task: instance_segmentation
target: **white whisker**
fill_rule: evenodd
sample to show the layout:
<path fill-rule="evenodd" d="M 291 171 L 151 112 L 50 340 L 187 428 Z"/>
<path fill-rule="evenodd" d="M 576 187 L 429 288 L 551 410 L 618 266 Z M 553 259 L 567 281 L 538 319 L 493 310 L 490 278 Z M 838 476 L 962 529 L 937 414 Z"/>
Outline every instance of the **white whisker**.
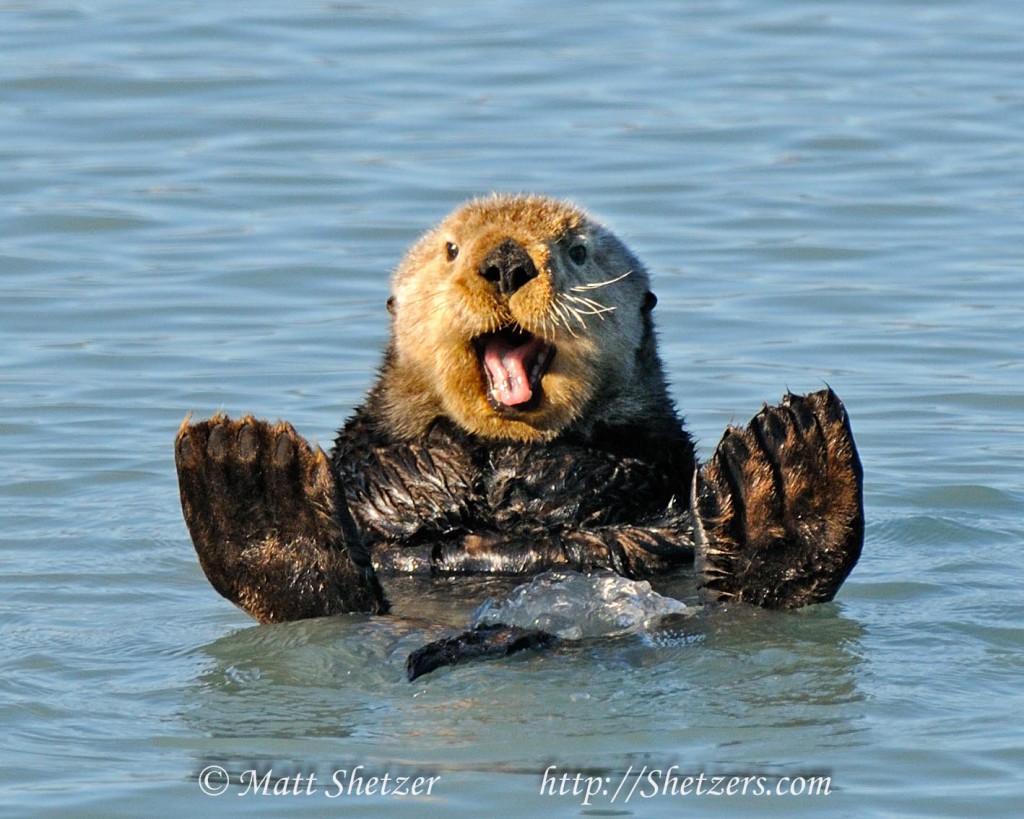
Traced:
<path fill-rule="evenodd" d="M 633 271 L 629 270 L 615 278 L 600 282 L 588 283 L 580 285 L 574 286 L 570 289 L 574 292 L 585 292 L 591 290 L 602 288 L 620 281 L 631 275 Z"/>
<path fill-rule="evenodd" d="M 571 307 L 561 303 L 556 299 L 552 304 L 552 308 L 562 320 L 564 327 L 574 338 L 576 335 L 570 324 L 570 317 Z M 577 319 L 581 321 L 585 330 L 586 328 L 585 323 L 577 315 Z M 560 297 L 565 294 L 559 294 L 559 299 Z"/>
<path fill-rule="evenodd" d="M 583 329 L 587 329 L 586 323 L 583 317 L 584 313 L 570 303 L 569 299 L 574 298 L 568 296 L 565 294 L 560 294 L 561 298 L 565 299 L 562 305 L 568 313 L 578 321 Z"/>
<path fill-rule="evenodd" d="M 587 309 L 583 310 L 573 307 L 574 311 L 579 312 L 585 315 L 597 315 L 603 318 L 603 314 L 613 312 L 617 309 L 615 306 L 607 306 L 588 298 L 583 298 L 566 294 L 561 294 L 565 299 L 576 304 L 582 305 Z"/>

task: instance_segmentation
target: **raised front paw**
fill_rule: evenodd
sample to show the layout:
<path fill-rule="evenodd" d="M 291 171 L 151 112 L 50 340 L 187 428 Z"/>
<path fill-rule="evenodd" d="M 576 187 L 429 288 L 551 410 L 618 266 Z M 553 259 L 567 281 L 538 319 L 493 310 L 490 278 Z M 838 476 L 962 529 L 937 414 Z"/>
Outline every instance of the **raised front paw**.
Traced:
<path fill-rule="evenodd" d="M 714 455 L 697 478 L 694 489 L 696 568 L 702 598 L 707 602 L 736 600 L 773 608 L 794 608 L 832 599 L 860 556 L 864 531 L 862 470 L 845 409 L 836 395 L 829 389 L 805 396 L 787 395 L 777 407 L 765 407 L 744 429 L 728 428 Z"/>
<path fill-rule="evenodd" d="M 388 609 L 383 593 L 336 483 L 327 457 L 319 447 L 315 450 L 286 423 L 271 425 L 248 416 L 236 421 L 221 415 L 192 425 L 186 418 L 176 438 L 175 455 L 183 513 L 202 567 L 215 589 L 261 622 L 286 621 L 353 611 L 383 613 Z"/>

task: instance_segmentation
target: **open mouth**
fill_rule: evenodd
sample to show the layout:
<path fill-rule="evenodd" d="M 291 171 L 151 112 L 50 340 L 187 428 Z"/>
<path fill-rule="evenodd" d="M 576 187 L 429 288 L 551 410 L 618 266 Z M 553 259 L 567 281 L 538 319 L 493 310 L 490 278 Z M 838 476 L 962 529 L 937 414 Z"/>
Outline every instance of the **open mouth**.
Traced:
<path fill-rule="evenodd" d="M 554 357 L 555 348 L 545 342 L 539 337 L 523 331 L 509 328 L 493 333 L 484 334 L 475 340 L 482 367 L 488 378 L 488 398 L 495 409 L 512 408 L 523 410 L 531 408 L 539 398 L 540 381 Z"/>

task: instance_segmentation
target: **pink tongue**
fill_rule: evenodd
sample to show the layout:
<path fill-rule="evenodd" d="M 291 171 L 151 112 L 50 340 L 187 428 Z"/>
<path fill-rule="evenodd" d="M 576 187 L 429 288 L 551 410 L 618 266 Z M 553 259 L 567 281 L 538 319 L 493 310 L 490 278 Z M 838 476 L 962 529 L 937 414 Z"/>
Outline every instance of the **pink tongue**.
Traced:
<path fill-rule="evenodd" d="M 538 354 L 543 347 L 543 341 L 535 336 L 522 345 L 517 346 L 505 339 L 494 337 L 486 342 L 483 359 L 490 378 L 492 397 L 504 406 L 514 406 L 528 402 L 532 397 L 532 393 L 528 371 L 535 361 Z"/>

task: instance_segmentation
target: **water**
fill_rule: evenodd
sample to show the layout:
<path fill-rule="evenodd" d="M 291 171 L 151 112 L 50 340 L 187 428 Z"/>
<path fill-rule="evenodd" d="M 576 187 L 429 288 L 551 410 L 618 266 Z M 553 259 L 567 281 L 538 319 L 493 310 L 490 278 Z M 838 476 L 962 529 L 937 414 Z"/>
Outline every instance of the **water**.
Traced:
<path fill-rule="evenodd" d="M 526 814 L 950 816 L 1015 815 L 1024 786 L 1022 412 L 1024 408 L 1024 202 L 1024 23 L 1014 2 L 589 3 L 555 7 L 547 3 L 167 4 L 163 3 L 0 3 L 0 535 L 4 570 L 0 579 L 0 804 L 14 815 L 115 815 L 235 812 L 476 816 L 507 801 Z M 465 620 L 493 590 L 484 582 L 397 593 L 408 619 L 343 618 L 259 628 L 213 592 L 200 572 L 179 512 L 170 442 L 184 415 L 224 411 L 284 418 L 325 446 L 371 382 L 386 329 L 386 274 L 419 233 L 466 197 L 498 188 L 570 196 L 607 220 L 649 264 L 660 300 L 656 315 L 674 393 L 706 457 L 723 429 L 783 393 L 833 386 L 847 403 L 865 466 L 868 527 L 864 557 L 834 603 L 791 614 L 732 611 L 706 621 L 694 642 L 658 648 L 624 636 L 578 648 L 443 671 L 410 685 L 401 676 L 407 651 Z M 615 790 L 622 777 L 673 765 L 693 775 L 831 776 L 830 796 L 684 797 Z M 332 772 L 359 766 L 376 775 L 438 777 L 430 795 L 329 797 Z M 608 777 L 607 794 L 556 794 L 549 772 Z M 239 774 L 272 770 L 292 793 L 240 798 Z M 210 764 L 236 775 L 226 796 L 203 796 L 196 778 Z"/>
<path fill-rule="evenodd" d="M 663 620 L 671 616 L 675 620 L 681 620 L 697 611 L 673 597 L 662 595 L 653 590 L 650 582 L 629 580 L 609 572 L 594 572 L 589 574 L 567 571 L 549 571 L 540 574 L 519 586 L 507 597 L 489 598 L 475 611 L 470 623 L 471 627 L 502 625 L 541 630 L 567 640 L 575 641 L 630 633 L 647 634 L 658 631 Z"/>

